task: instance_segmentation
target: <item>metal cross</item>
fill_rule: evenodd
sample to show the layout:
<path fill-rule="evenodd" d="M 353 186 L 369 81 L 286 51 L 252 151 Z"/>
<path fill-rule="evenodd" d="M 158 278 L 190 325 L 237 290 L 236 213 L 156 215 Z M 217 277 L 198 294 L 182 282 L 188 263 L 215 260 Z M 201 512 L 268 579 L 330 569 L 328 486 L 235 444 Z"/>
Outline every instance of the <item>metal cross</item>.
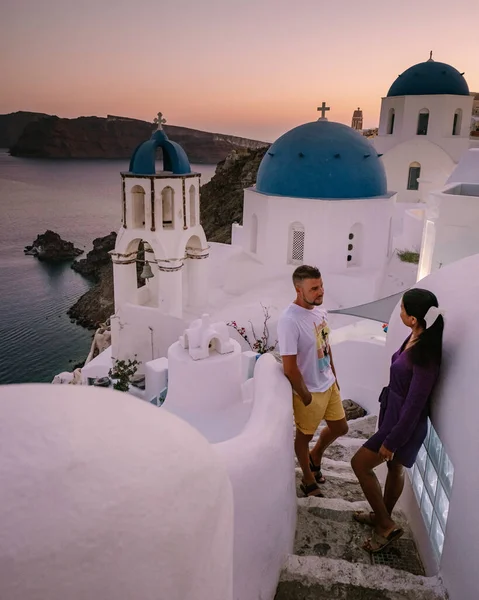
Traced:
<path fill-rule="evenodd" d="M 157 125 L 158 129 L 158 130 L 162 130 L 162 125 L 166 123 L 166 119 L 164 117 L 163 119 L 163 114 L 160 112 L 159 112 L 153 122 Z"/>
<path fill-rule="evenodd" d="M 321 119 L 325 119 L 325 113 L 330 110 L 330 107 L 327 107 L 325 102 L 322 102 L 322 106 L 317 108 L 318 109 L 316 110 L 321 112 Z"/>

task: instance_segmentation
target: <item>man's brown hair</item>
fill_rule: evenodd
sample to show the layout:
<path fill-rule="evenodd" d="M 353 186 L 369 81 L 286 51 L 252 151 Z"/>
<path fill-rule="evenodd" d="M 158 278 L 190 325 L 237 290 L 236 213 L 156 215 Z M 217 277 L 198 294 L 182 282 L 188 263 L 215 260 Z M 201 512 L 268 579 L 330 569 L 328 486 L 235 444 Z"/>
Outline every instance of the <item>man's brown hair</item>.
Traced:
<path fill-rule="evenodd" d="M 321 274 L 318 268 L 316 267 L 306 265 L 302 265 L 297 267 L 294 272 L 292 277 L 294 286 L 302 283 L 305 279 L 317 279 L 321 278 Z"/>

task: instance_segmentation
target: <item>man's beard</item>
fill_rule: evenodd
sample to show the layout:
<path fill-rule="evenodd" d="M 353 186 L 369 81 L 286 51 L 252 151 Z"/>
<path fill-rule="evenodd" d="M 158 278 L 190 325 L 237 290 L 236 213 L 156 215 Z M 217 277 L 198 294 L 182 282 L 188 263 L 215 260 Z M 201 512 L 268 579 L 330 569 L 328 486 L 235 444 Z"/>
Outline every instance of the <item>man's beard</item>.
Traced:
<path fill-rule="evenodd" d="M 323 300 L 322 298 L 317 300 L 313 302 L 311 302 L 304 297 L 303 298 L 303 299 L 308 305 L 313 306 L 319 306 L 322 304 Z"/>

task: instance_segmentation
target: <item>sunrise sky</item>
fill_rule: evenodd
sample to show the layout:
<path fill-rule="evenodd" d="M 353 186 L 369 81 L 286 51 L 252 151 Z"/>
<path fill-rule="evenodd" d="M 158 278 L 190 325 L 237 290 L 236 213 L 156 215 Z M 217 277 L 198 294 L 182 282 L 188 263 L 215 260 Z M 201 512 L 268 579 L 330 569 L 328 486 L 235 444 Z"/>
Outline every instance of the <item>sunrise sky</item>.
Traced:
<path fill-rule="evenodd" d="M 151 120 L 160 109 L 166 115 L 168 123 L 271 141 L 291 127 L 317 118 L 316 108 L 324 99 L 332 109 L 327 117 L 350 125 L 353 110 L 360 105 L 364 112 L 366 128 L 378 125 L 380 101 L 397 75 L 413 64 L 427 59 L 432 49 L 436 60 L 446 62 L 464 72 L 471 91 L 479 91 L 479 0 L 334 0 L 170 0 L 74 0 L 2 0 L 0 12 L 0 113 L 27 110 L 49 113 L 64 117 L 115 114 Z"/>

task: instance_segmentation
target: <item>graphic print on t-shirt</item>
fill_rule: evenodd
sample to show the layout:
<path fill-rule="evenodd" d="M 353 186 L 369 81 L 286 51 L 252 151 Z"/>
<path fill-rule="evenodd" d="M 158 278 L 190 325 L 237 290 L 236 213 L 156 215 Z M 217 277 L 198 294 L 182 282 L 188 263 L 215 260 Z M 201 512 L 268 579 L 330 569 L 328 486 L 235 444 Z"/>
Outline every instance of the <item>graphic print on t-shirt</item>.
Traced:
<path fill-rule="evenodd" d="M 330 355 L 329 336 L 330 330 L 324 318 L 319 325 L 314 323 L 315 330 L 318 364 L 321 373 L 330 367 Z"/>

